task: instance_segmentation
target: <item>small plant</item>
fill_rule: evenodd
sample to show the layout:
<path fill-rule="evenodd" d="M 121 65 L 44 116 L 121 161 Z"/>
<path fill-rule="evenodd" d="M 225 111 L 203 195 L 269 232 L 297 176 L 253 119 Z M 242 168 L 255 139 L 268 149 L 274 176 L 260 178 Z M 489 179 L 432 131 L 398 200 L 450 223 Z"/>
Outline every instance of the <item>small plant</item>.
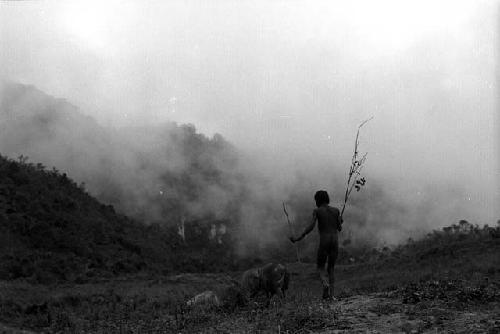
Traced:
<path fill-rule="evenodd" d="M 25 156 L 21 154 L 22 155 L 18 156 L 18 162 L 22 165 L 26 164 L 29 158 L 28 156 Z"/>

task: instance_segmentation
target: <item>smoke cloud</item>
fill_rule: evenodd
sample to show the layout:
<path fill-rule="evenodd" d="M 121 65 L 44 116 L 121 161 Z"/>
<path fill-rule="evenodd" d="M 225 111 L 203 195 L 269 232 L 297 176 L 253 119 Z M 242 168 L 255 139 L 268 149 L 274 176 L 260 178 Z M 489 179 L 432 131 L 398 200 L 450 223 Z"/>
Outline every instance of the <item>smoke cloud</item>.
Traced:
<path fill-rule="evenodd" d="M 357 125 L 366 118 L 375 116 L 361 131 L 361 150 L 369 153 L 364 173 L 368 185 L 353 197 L 346 210 L 346 235 L 360 241 L 393 242 L 465 219 L 477 224 L 494 224 L 500 217 L 500 149 L 498 101 L 498 40 L 500 7 L 497 1 L 451 1 L 402 4 L 398 1 L 310 4 L 303 2 L 176 2 L 145 4 L 138 2 L 4 2 L 0 3 L 0 77 L 2 81 L 0 152 L 14 157 L 23 154 L 68 173 L 102 200 L 139 219 L 175 225 L 185 214 L 188 219 L 225 219 L 238 221 L 244 238 L 257 240 L 263 245 L 275 243 L 286 227 L 281 205 L 286 200 L 298 232 L 309 221 L 316 189 L 328 190 L 334 205 L 341 206 Z M 34 85 L 37 89 L 7 82 Z"/>

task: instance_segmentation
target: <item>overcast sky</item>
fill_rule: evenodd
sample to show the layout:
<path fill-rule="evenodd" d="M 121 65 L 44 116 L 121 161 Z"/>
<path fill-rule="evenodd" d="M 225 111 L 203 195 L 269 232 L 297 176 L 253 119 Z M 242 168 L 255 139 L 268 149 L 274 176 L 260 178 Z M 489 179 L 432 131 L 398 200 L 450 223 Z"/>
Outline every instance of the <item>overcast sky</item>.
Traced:
<path fill-rule="evenodd" d="M 290 161 L 308 166 L 314 161 L 342 168 L 348 166 L 357 124 L 371 115 L 375 118 L 362 130 L 362 149 L 370 153 L 365 172 L 384 181 L 402 198 L 418 196 L 431 183 L 453 184 L 466 189 L 462 205 L 471 207 L 471 212 L 487 224 L 500 219 L 500 129 L 498 76 L 500 1 L 217 1 L 0 1 L 0 79 L 32 84 L 49 94 L 67 99 L 104 125 L 116 126 L 157 123 L 168 120 L 193 123 L 205 134 L 220 133 L 242 149 L 272 153 L 271 160 Z"/>

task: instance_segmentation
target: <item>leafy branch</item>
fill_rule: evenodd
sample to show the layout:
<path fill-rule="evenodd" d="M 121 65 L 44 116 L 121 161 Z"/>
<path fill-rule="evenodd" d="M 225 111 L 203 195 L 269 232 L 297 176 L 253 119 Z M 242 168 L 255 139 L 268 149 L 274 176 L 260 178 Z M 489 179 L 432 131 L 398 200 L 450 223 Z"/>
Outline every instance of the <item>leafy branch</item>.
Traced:
<path fill-rule="evenodd" d="M 356 191 L 360 191 L 362 187 L 366 184 L 366 179 L 361 176 L 361 172 L 364 166 L 368 153 L 364 153 L 360 158 L 359 145 L 359 139 L 360 131 L 361 127 L 365 125 L 369 121 L 374 118 L 373 116 L 368 119 L 360 123 L 358 127 L 355 141 L 354 150 L 349 171 L 343 205 L 340 216 L 342 217 L 346 206 L 346 204 L 353 189 L 356 189 Z"/>

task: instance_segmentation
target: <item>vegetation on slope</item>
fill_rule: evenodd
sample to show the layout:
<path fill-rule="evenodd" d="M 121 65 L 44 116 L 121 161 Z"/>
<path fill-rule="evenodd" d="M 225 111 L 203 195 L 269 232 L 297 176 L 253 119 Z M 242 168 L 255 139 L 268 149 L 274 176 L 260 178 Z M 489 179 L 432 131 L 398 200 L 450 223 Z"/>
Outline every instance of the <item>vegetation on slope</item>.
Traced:
<path fill-rule="evenodd" d="M 195 271 L 217 270 L 232 253 L 228 246 L 229 240 L 221 239 L 216 243 L 207 241 L 202 245 L 197 245 L 195 253 L 185 245 L 174 229 L 165 228 L 157 224 L 144 225 L 116 212 L 112 206 L 100 203 L 66 175 L 54 170 L 47 170 L 43 165 L 29 163 L 22 157 L 15 161 L 0 156 L 0 279 L 28 278 L 30 281 L 47 283 L 64 280 L 83 282 L 93 278 L 106 277 L 140 272 L 161 273 L 176 271 Z M 188 228 L 198 228 L 201 242 L 209 234 L 204 224 L 194 224 Z"/>

